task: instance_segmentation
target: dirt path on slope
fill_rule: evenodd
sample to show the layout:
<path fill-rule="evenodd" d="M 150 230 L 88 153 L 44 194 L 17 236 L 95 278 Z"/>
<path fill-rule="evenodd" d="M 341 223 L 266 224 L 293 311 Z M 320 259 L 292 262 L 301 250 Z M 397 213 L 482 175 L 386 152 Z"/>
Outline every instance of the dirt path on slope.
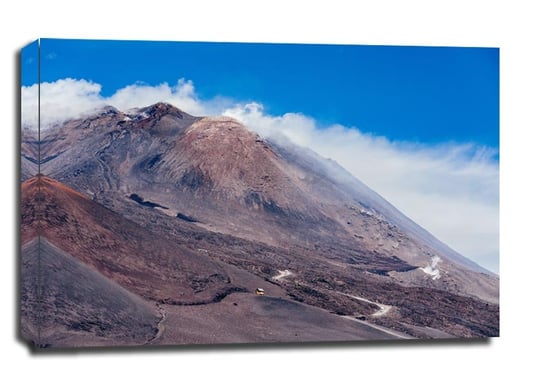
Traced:
<path fill-rule="evenodd" d="M 380 309 L 371 315 L 374 317 L 380 317 L 385 315 L 392 309 L 392 305 L 386 305 L 372 301 L 368 299 L 361 297 L 344 293 L 340 292 L 336 292 L 338 293 L 345 296 L 361 301 L 371 304 L 375 305 L 380 308 Z"/>
<path fill-rule="evenodd" d="M 154 342 L 161 337 L 164 331 L 165 327 L 164 328 L 164 323 L 166 319 L 166 311 L 162 305 L 158 303 L 157 302 L 156 306 L 161 316 L 160 320 L 157 324 L 157 332 L 154 337 L 150 339 L 145 343 L 146 345 L 153 344 L 154 344 Z"/>
<path fill-rule="evenodd" d="M 350 316 L 341 316 L 342 318 L 351 320 L 360 323 L 378 330 L 396 337 L 402 339 L 415 339 L 415 338 L 405 334 L 383 327 L 379 326 L 363 320 L 357 319 L 356 317 Z"/>
<path fill-rule="evenodd" d="M 288 270 L 280 271 L 282 270 L 280 270 L 278 275 L 277 275 L 271 278 L 274 280 L 276 280 L 278 281 L 282 279 L 291 275 L 293 273 Z"/>

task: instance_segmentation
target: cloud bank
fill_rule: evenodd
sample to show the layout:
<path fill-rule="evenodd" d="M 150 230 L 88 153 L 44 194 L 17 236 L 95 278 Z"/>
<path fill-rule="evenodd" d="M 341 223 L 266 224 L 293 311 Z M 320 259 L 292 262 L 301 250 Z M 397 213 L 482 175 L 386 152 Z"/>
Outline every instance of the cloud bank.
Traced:
<path fill-rule="evenodd" d="M 323 127 L 312 118 L 301 113 L 288 113 L 278 116 L 268 115 L 263 105 L 256 102 L 240 104 L 224 99 L 200 100 L 191 81 L 181 79 L 173 86 L 163 83 L 155 86 L 138 83 L 124 87 L 108 97 L 101 96 L 101 85 L 85 80 L 67 79 L 41 84 L 41 128 L 45 129 L 56 123 L 79 116 L 106 105 L 111 105 L 121 110 L 150 105 L 157 102 L 168 102 L 193 115 L 226 115 L 236 118 L 264 137 L 280 134 L 299 145 L 307 147 L 327 158 L 333 159 L 419 224 L 462 254 L 490 270 L 498 272 L 499 243 L 499 170 L 496 150 L 468 143 L 448 143 L 432 145 L 408 142 L 398 142 L 337 124 Z M 37 128 L 38 85 L 22 87 L 22 123 L 24 127 Z"/>
<path fill-rule="evenodd" d="M 42 130 L 69 119 L 79 117 L 106 105 L 110 105 L 124 111 L 137 107 L 144 107 L 160 101 L 170 103 L 194 115 L 204 115 L 211 106 L 197 98 L 192 82 L 181 79 L 171 88 L 166 82 L 155 86 L 139 83 L 129 85 L 116 91 L 112 96 L 106 97 L 101 96 L 102 85 L 90 81 L 67 78 L 51 82 L 42 82 L 38 91 L 38 83 L 31 86 L 23 86 L 21 91 L 22 103 L 22 126 L 36 130 L 38 119 L 38 92 L 40 96 L 40 124 Z"/>

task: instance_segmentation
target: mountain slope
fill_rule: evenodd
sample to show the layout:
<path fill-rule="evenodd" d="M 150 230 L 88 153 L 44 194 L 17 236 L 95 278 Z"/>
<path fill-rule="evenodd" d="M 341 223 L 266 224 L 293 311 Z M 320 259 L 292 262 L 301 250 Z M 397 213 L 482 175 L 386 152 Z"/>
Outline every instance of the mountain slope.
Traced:
<path fill-rule="evenodd" d="M 348 172 L 335 162 L 331 160 L 326 160 L 311 150 L 297 146 L 280 137 L 272 137 L 271 140 L 275 151 L 290 162 L 313 171 L 324 179 L 329 179 L 337 189 L 336 196 L 343 195 L 345 200 L 355 199 L 359 205 L 361 210 L 368 215 L 379 214 L 421 243 L 426 244 L 438 253 L 447 257 L 457 263 L 475 271 L 495 275 L 479 265 L 456 252 L 436 238 L 431 234 L 402 213 L 378 194 Z M 314 186 L 312 190 L 319 189 L 319 186 Z"/>
<path fill-rule="evenodd" d="M 159 318 L 153 306 L 64 252 L 46 240 L 36 238 L 22 245 L 21 288 L 21 322 L 22 336 L 40 346 L 49 345 L 70 347 L 81 345 L 105 345 L 109 344 L 126 345 L 140 345 L 153 338 L 156 332 L 155 327 Z"/>
<path fill-rule="evenodd" d="M 70 121 L 42 132 L 40 146 L 42 175 L 23 182 L 23 243 L 33 240 L 40 228 L 42 237 L 69 255 L 142 298 L 176 307 L 199 304 L 216 304 L 234 292 L 263 287 L 267 294 L 317 307 L 345 316 L 366 318 L 377 324 L 418 337 L 455 336 L 498 336 L 499 279 L 453 251 L 405 216 L 375 192 L 334 163 L 310 151 L 277 139 L 263 139 L 235 120 L 223 117 L 193 117 L 167 104 L 161 103 L 128 112 L 107 108 L 87 117 Z M 22 157 L 29 160 L 36 151 L 30 140 L 23 150 Z"/>
<path fill-rule="evenodd" d="M 162 103 L 128 113 L 108 109 L 88 118 L 72 121 L 43 133 L 42 171 L 109 207 L 120 197 L 153 206 L 172 216 L 187 220 L 202 228 L 276 246 L 287 244 L 333 250 L 340 246 L 347 250 L 359 250 L 365 255 L 375 255 L 386 261 L 400 258 L 409 265 L 423 269 L 431 263 L 434 256 L 440 256 L 438 268 L 447 273 L 456 285 L 446 285 L 445 280 L 423 280 L 421 275 L 396 275 L 405 283 L 449 290 L 480 297 L 498 303 L 498 278 L 450 249 L 401 213 L 377 194 L 337 165 L 307 150 L 284 142 L 264 140 L 231 118 L 196 118 Z M 357 264 L 366 261 L 352 254 L 336 254 L 330 258 Z M 389 271 L 398 271 L 394 263 Z"/>
<path fill-rule="evenodd" d="M 218 294 L 234 290 L 229 278 L 216 263 L 155 234 L 94 202 L 83 195 L 56 181 L 44 176 L 38 176 L 24 182 L 22 188 L 22 242 L 25 243 L 37 237 L 38 231 L 41 237 L 105 276 L 142 297 L 152 300 L 185 303 L 195 303 L 212 301 Z"/>

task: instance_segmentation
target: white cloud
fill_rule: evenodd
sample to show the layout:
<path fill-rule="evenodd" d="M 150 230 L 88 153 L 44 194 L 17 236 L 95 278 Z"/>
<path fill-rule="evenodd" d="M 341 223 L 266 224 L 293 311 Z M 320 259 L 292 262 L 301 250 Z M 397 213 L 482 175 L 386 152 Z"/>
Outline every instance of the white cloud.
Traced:
<path fill-rule="evenodd" d="M 113 95 L 105 100 L 106 103 L 112 105 L 121 110 L 125 111 L 131 108 L 148 106 L 157 102 L 166 102 L 176 106 L 185 111 L 193 115 L 205 115 L 205 108 L 204 103 L 197 98 L 192 81 L 180 79 L 174 87 L 170 87 L 167 83 L 163 83 L 156 86 L 152 86 L 143 84 L 136 84 L 127 86 L 119 90 Z"/>
<path fill-rule="evenodd" d="M 260 103 L 236 104 L 229 100 L 220 98 L 204 101 L 199 99 L 192 82 L 181 78 L 173 88 L 166 83 L 153 86 L 139 83 L 124 87 L 110 97 L 101 97 L 101 85 L 84 80 L 64 79 L 41 85 L 41 124 L 42 128 L 69 118 L 78 116 L 98 107 L 108 104 L 125 111 L 129 108 L 146 106 L 160 101 L 168 102 L 193 115 L 228 115 L 241 121 L 264 137 L 281 134 L 297 144 L 308 147 L 325 157 L 333 159 L 419 224 L 462 254 L 493 271 L 498 271 L 499 243 L 499 215 L 498 210 L 499 172 L 494 150 L 467 144 L 452 143 L 433 145 L 404 142 L 393 142 L 386 138 L 363 133 L 356 129 L 338 125 L 319 127 L 315 120 L 301 113 L 289 113 L 279 116 L 267 115 Z M 37 85 L 22 88 L 23 126 L 37 127 Z"/>
<path fill-rule="evenodd" d="M 100 95 L 101 85 L 84 80 L 77 80 L 69 78 L 55 81 L 50 83 L 46 82 L 41 83 L 39 90 L 37 84 L 30 86 L 23 86 L 21 91 L 22 119 L 22 127 L 37 128 L 38 118 L 38 93 L 40 93 L 40 119 L 42 127 L 47 127 L 55 123 L 61 122 L 70 118 L 76 117 L 87 111 L 94 109 L 104 104 L 103 99 Z"/>
<path fill-rule="evenodd" d="M 68 78 L 50 82 L 42 82 L 39 90 L 37 85 L 23 86 L 21 91 L 22 99 L 22 123 L 24 127 L 36 129 L 38 120 L 38 92 L 40 93 L 40 123 L 43 130 L 54 124 L 59 123 L 71 118 L 79 117 L 93 110 L 107 105 L 111 105 L 123 111 L 136 107 L 143 107 L 159 102 L 168 102 L 193 115 L 204 115 L 207 109 L 212 109 L 211 103 L 204 103 L 196 97 L 194 87 L 191 81 L 179 80 L 175 86 L 171 87 L 166 83 L 153 86 L 139 83 L 127 86 L 118 90 L 111 97 L 104 97 L 100 95 L 102 85 L 85 80 L 78 80 Z"/>

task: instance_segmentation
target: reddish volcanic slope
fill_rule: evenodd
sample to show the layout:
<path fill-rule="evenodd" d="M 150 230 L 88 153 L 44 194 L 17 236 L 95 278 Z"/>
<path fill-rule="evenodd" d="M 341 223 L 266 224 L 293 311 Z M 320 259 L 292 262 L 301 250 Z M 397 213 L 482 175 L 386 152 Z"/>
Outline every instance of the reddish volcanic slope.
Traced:
<path fill-rule="evenodd" d="M 48 177 L 38 176 L 24 182 L 22 186 L 22 242 L 26 243 L 36 237 L 39 228 L 40 236 L 72 256 L 135 293 L 151 300 L 182 303 L 194 303 L 211 301 L 219 293 L 232 291 L 228 276 L 217 264 L 161 237 L 109 210 L 70 188 Z"/>

